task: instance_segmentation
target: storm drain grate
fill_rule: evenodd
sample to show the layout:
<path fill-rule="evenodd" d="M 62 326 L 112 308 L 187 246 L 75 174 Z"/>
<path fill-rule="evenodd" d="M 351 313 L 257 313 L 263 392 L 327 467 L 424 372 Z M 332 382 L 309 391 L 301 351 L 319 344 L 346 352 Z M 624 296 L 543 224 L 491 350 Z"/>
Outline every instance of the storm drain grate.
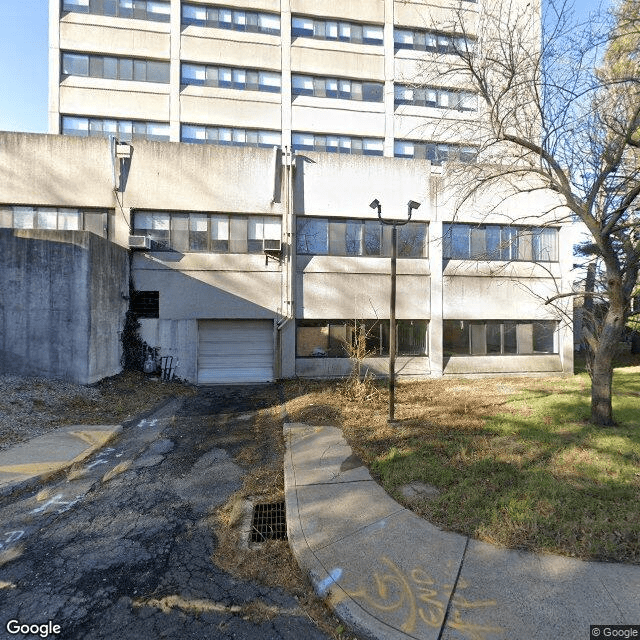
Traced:
<path fill-rule="evenodd" d="M 269 540 L 287 540 L 286 514 L 285 507 L 285 501 L 259 504 L 254 505 L 250 536 L 250 543 L 259 543 Z"/>

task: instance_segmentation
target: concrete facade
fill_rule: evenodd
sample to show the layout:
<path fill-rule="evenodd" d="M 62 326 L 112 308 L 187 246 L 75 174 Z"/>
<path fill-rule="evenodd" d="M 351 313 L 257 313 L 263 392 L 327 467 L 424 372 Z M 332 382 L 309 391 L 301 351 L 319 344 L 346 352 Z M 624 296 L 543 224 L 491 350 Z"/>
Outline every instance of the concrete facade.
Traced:
<path fill-rule="evenodd" d="M 123 248 L 90 232 L 34 229 L 0 229 L 0 372 L 21 375 L 33 375 L 64 379 L 83 384 L 92 383 L 119 372 L 121 351 L 120 333 L 127 308 L 129 263 L 128 252 Z"/>
<path fill-rule="evenodd" d="M 397 373 L 402 377 L 439 377 L 445 375 L 568 374 L 573 372 L 571 327 L 542 298 L 568 282 L 572 248 L 562 224 L 540 217 L 547 204 L 534 197 L 518 201 L 515 225 L 542 225 L 551 230 L 557 249 L 549 260 L 452 259 L 446 255 L 445 229 L 453 222 L 495 230 L 505 219 L 499 210 L 485 216 L 481 210 L 455 213 L 435 192 L 444 175 L 427 161 L 304 153 L 293 155 L 274 150 L 140 141 L 120 146 L 99 138 L 0 133 L 0 227 L 23 226 L 25 210 L 34 229 L 3 229 L 3 275 L 3 371 L 12 362 L 34 363 L 40 353 L 41 372 L 90 382 L 119 369 L 119 337 L 127 305 L 129 235 L 145 235 L 166 245 L 130 251 L 134 290 L 157 294 L 157 310 L 140 318 L 142 339 L 177 362 L 176 376 L 196 382 L 205 363 L 202 329 L 206 321 L 229 321 L 230 336 L 236 320 L 272 321 L 273 378 L 300 376 L 328 377 L 349 375 L 353 365 L 342 349 L 354 338 L 353 321 L 368 323 L 375 355 L 370 352 L 363 366 L 376 376 L 388 373 L 389 236 L 368 204 L 376 197 L 382 204 L 383 218 L 406 220 L 408 200 L 420 203 L 411 220 L 419 237 L 411 255 L 398 258 L 397 317 L 410 337 L 397 358 Z M 107 211 L 106 240 L 84 230 L 68 231 L 59 226 L 75 210 L 83 212 L 85 224 L 96 211 Z M 38 318 L 46 312 L 38 326 L 38 341 L 14 335 L 20 317 Z M 55 353 L 59 336 L 69 336 L 71 364 Z M 460 325 L 470 350 L 461 338 L 450 348 L 451 328 Z M 264 239 L 281 240 L 281 251 L 263 250 Z M 365 234 L 360 245 L 346 249 L 351 233 Z M 51 211 L 57 211 L 59 229 L 51 228 Z M 306 231 L 310 223 L 324 241 Z"/>
<path fill-rule="evenodd" d="M 130 135 L 131 122 L 140 124 L 139 136 L 170 141 L 192 141 L 193 127 L 198 128 L 197 141 L 217 144 L 208 128 L 235 128 L 225 144 L 259 144 L 243 139 L 247 130 L 267 135 L 261 146 L 276 145 L 299 150 L 321 150 L 326 138 L 346 137 L 341 153 L 361 154 L 360 142 L 367 148 L 365 154 L 406 157 L 406 153 L 425 158 L 424 151 L 413 150 L 413 142 L 475 149 L 477 128 L 463 128 L 458 125 L 484 117 L 481 105 L 460 109 L 449 100 L 399 101 L 402 86 L 427 84 L 433 91 L 464 91 L 465 78 L 445 77 L 439 73 L 429 78 L 420 61 L 437 56 L 441 65 L 453 61 L 452 49 L 464 33 L 474 47 L 481 7 L 478 2 L 462 0 L 307 1 L 210 2 L 203 0 L 165 0 L 161 14 L 136 10 L 136 14 L 103 15 L 97 4 L 49 0 L 50 42 L 49 132 L 79 135 L 104 135 L 108 127 L 119 129 L 119 136 Z M 169 72 L 157 81 L 130 78 L 128 72 L 104 71 L 100 59 L 107 56 L 166 64 Z M 510 9 L 514 12 L 531 10 L 532 22 L 540 21 L 540 4 L 516 0 Z M 269 74 L 271 79 L 251 87 L 244 83 L 247 69 Z M 360 94 L 360 90 L 337 91 L 345 82 L 375 86 L 375 96 Z M 71 54 L 86 57 L 80 68 L 66 68 L 63 58 Z M 219 68 L 226 70 L 228 80 L 211 80 Z M 307 82 L 307 90 L 299 91 L 301 78 Z M 437 154 L 431 149 L 426 156 L 434 160 Z"/>

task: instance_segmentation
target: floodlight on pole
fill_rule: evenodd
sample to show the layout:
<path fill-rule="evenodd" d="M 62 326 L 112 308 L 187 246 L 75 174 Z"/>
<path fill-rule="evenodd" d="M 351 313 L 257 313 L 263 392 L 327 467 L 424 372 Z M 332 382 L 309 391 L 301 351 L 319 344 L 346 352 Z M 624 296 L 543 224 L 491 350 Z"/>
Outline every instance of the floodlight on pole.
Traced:
<path fill-rule="evenodd" d="M 408 223 L 411 219 L 413 210 L 420 208 L 420 203 L 412 200 L 408 200 L 408 217 L 406 221 L 392 220 L 387 221 L 382 218 L 382 206 L 378 199 L 374 199 L 369 206 L 373 209 L 377 211 L 381 223 L 392 226 L 392 244 L 391 267 L 390 320 L 389 371 L 389 416 L 388 423 L 393 424 L 395 420 L 395 382 L 396 336 L 396 326 L 395 313 L 396 309 L 397 251 L 397 226 L 402 226 Z"/>

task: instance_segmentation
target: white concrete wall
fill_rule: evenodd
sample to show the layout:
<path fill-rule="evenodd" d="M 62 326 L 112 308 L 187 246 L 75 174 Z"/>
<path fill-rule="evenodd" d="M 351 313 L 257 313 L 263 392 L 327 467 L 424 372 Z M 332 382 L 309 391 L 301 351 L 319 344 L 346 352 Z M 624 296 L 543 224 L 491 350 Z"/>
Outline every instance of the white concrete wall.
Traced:
<path fill-rule="evenodd" d="M 281 67 L 280 38 L 273 35 L 254 33 L 241 33 L 230 30 L 216 29 L 188 26 L 182 31 L 180 56 L 183 61 L 196 63 L 266 69 L 280 71 Z"/>
<path fill-rule="evenodd" d="M 384 48 L 347 43 L 339 43 L 331 41 L 305 39 L 297 38 L 291 46 L 291 64 L 292 72 L 329 77 L 340 77 L 376 81 L 382 81 L 384 77 Z"/>
<path fill-rule="evenodd" d="M 83 14 L 69 13 L 60 21 L 60 35 L 63 50 L 87 53 L 94 52 L 105 54 L 157 59 L 169 59 L 169 24 L 140 20 L 130 20 Z"/>
<path fill-rule="evenodd" d="M 2 171 L 0 183 L 0 201 L 4 204 L 46 205 L 75 207 L 79 206 L 112 208 L 114 204 L 112 170 L 108 140 L 94 138 L 88 139 L 49 135 L 2 132 L 0 136 L 0 166 Z"/>
<path fill-rule="evenodd" d="M 315 0 L 290 0 L 292 14 L 312 15 L 330 18 L 335 18 L 360 22 L 369 22 L 375 24 L 379 24 L 385 22 L 384 4 L 384 0 L 349 0 L 349 2 L 345 2 L 341 0 L 324 0 L 320 3 Z"/>
<path fill-rule="evenodd" d="M 341 155 L 309 152 L 300 152 L 296 165 L 295 210 L 297 215 L 352 217 L 377 219 L 377 213 L 368 206 L 373 200 L 378 199 L 382 205 L 382 214 L 385 219 L 407 220 L 407 201 L 412 200 L 421 203 L 421 207 L 413 213 L 412 221 L 428 221 L 431 216 L 429 193 L 430 162 L 422 160 L 408 160 L 391 158 Z"/>
<path fill-rule="evenodd" d="M 160 121 L 166 123 L 169 119 L 169 85 L 141 82 L 118 82 L 94 78 L 69 78 L 62 82 L 59 89 L 60 99 L 60 112 L 69 115 L 76 114 L 82 116 L 92 115 L 96 117 Z"/>
<path fill-rule="evenodd" d="M 208 87 L 186 87 L 180 94 L 180 108 L 182 122 L 189 123 L 280 130 L 280 118 L 281 100 L 280 95 L 253 91 L 245 92 L 238 90 L 230 90 Z M 234 99 L 234 94 L 244 94 L 242 100 Z M 247 92 L 254 95 L 246 96 Z"/>

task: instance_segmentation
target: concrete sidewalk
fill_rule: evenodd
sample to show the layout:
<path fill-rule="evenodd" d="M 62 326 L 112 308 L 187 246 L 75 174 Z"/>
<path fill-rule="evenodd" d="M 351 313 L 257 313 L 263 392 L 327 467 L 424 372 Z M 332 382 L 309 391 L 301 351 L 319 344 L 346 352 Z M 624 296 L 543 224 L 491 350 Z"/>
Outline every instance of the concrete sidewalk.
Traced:
<path fill-rule="evenodd" d="M 337 428 L 292 423 L 284 426 L 287 449 L 285 460 L 285 487 L 289 543 L 301 567 L 308 572 L 318 593 L 325 596 L 338 615 L 361 634 L 378 639 L 402 638 L 487 640 L 492 639 L 567 640 L 588 639 L 590 624 L 640 624 L 640 566 L 587 562 L 565 557 L 528 553 L 501 548 L 449 532 L 442 531 L 392 500 L 353 454 Z"/>
<path fill-rule="evenodd" d="M 17 487 L 50 475 L 68 467 L 86 458 L 101 447 L 123 429 L 121 425 L 73 425 L 58 428 L 47 434 L 13 446 L 0 452 L 0 495 L 8 493 Z"/>

